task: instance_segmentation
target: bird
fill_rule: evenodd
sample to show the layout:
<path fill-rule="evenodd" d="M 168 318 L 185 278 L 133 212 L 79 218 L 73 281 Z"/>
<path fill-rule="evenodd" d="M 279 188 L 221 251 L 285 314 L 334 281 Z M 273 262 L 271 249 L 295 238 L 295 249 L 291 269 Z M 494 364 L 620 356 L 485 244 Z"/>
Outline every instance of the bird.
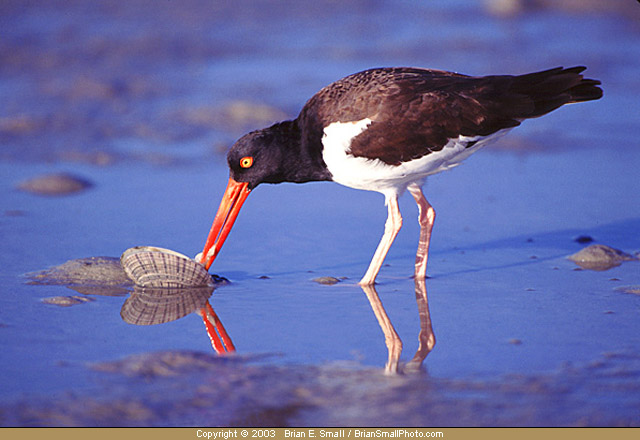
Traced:
<path fill-rule="evenodd" d="M 528 119 L 542 116 L 566 104 L 596 100 L 603 96 L 600 80 L 583 78 L 584 65 L 567 68 L 559 67 L 521 75 L 471 76 L 448 71 L 409 67 L 385 67 L 368 69 L 345 77 L 323 88 L 308 100 L 296 118 L 245 134 L 234 143 L 228 152 L 229 179 L 202 253 L 196 257 L 208 270 L 216 258 L 249 194 L 259 185 L 286 182 L 332 181 L 348 187 L 378 192 L 384 195 L 388 213 L 383 235 L 366 272 L 359 283 L 362 287 L 374 284 L 384 260 L 403 223 L 397 199 L 407 190 L 418 205 L 420 230 L 414 272 L 415 279 L 425 279 L 435 211 L 423 193 L 422 187 L 427 177 L 456 166 L 472 154 Z"/>

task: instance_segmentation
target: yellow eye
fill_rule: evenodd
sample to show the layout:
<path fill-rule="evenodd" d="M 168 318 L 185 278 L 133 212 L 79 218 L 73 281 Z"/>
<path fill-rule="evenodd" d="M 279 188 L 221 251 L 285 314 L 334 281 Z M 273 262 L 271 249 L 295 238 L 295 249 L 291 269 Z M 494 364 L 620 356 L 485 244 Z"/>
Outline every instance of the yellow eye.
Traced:
<path fill-rule="evenodd" d="M 247 156 L 240 159 L 240 166 L 243 168 L 248 168 L 252 166 L 253 162 L 253 157 L 249 156 Z"/>

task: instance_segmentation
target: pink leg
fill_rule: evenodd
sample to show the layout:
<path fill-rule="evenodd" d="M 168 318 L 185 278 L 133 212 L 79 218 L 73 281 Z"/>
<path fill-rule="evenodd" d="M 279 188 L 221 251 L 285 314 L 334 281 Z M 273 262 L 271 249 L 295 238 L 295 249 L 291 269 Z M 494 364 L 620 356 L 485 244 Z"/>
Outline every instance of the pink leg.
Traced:
<path fill-rule="evenodd" d="M 402 218 L 399 209 L 397 196 L 393 196 L 387 200 L 388 212 L 388 217 L 385 226 L 385 230 L 383 235 L 366 273 L 359 283 L 362 286 L 373 285 L 376 277 L 388 252 L 390 247 L 398 233 L 402 225 Z"/>
<path fill-rule="evenodd" d="M 428 256 L 431 235 L 435 219 L 435 211 L 426 199 L 419 185 L 412 184 L 407 188 L 414 198 L 419 208 L 419 216 L 418 220 L 420 225 L 420 234 L 418 247 L 415 264 L 415 279 L 425 280 L 426 276 L 426 271 Z"/>

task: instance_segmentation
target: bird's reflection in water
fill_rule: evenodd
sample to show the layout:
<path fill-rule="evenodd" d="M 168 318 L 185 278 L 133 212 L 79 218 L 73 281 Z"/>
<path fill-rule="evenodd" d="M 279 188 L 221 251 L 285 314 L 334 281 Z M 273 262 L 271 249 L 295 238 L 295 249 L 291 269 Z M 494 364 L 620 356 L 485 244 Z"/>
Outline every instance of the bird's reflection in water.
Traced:
<path fill-rule="evenodd" d="M 432 327 L 428 304 L 426 284 L 425 280 L 421 280 L 415 279 L 415 292 L 420 320 L 419 342 L 419 346 L 411 361 L 405 364 L 403 370 L 406 371 L 419 371 L 424 360 L 435 345 L 435 336 Z M 402 350 L 402 342 L 388 316 L 374 286 L 361 286 L 369 301 L 373 311 L 385 336 L 385 341 L 388 351 L 388 359 L 385 369 L 385 373 L 394 374 L 400 372 L 400 357 Z"/>
<path fill-rule="evenodd" d="M 186 288 L 152 288 L 135 286 L 134 290 L 122 306 L 121 317 L 125 322 L 136 325 L 154 325 L 174 321 L 194 312 L 199 314 L 202 318 L 213 348 L 218 354 L 234 352 L 235 348 L 221 321 L 208 301 L 215 287 L 211 286 Z"/>
<path fill-rule="evenodd" d="M 146 288 L 137 286 L 122 306 L 121 317 L 125 322 L 136 325 L 154 325 L 174 321 L 195 312 L 201 316 L 213 348 L 219 354 L 234 352 L 235 348 L 222 323 L 209 302 L 210 297 L 214 290 L 213 286 L 190 288 Z M 419 346 L 413 358 L 403 366 L 402 371 L 419 371 L 426 357 L 436 344 L 429 311 L 425 280 L 415 280 L 415 294 L 420 319 Z M 388 351 L 388 360 L 384 371 L 391 374 L 401 372 L 400 357 L 402 350 L 402 342 L 388 316 L 374 286 L 362 286 L 374 313 L 385 336 L 385 340 Z"/>

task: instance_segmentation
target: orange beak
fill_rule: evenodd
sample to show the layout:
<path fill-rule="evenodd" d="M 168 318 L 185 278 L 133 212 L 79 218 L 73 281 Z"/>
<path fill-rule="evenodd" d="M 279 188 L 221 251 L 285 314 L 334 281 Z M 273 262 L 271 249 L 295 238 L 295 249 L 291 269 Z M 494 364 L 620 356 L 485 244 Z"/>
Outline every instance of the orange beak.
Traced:
<path fill-rule="evenodd" d="M 248 187 L 248 183 L 244 182 L 236 182 L 234 179 L 230 178 L 207 239 L 202 255 L 200 263 L 208 270 L 218 254 L 232 227 L 244 202 L 251 191 Z"/>

